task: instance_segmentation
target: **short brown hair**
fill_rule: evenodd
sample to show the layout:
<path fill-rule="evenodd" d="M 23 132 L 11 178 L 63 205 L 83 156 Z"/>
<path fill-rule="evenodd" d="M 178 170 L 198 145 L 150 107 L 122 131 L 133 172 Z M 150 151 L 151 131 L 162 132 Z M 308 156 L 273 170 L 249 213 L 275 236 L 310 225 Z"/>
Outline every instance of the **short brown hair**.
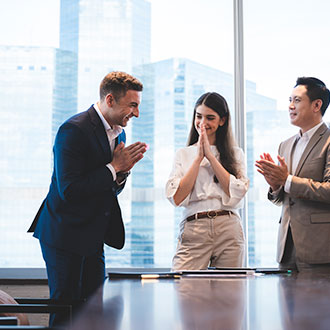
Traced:
<path fill-rule="evenodd" d="M 104 99 L 107 94 L 112 93 L 116 101 L 120 98 L 124 96 L 128 90 L 143 91 L 143 84 L 136 78 L 124 72 L 117 71 L 113 71 L 106 75 L 102 81 L 100 85 L 100 100 Z"/>

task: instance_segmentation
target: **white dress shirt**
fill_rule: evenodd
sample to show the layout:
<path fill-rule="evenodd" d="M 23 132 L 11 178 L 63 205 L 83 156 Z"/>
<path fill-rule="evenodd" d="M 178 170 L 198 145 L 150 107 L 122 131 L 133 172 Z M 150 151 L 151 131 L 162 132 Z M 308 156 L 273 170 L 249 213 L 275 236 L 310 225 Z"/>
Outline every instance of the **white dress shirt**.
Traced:
<path fill-rule="evenodd" d="M 201 212 L 213 210 L 228 210 L 233 212 L 238 215 L 237 209 L 243 207 L 243 199 L 248 189 L 249 181 L 246 176 L 246 171 L 244 155 L 242 150 L 238 147 L 234 147 L 234 153 L 242 176 L 240 179 L 230 174 L 230 181 L 229 185 L 230 197 L 224 192 L 219 183 L 214 182 L 214 172 L 208 160 L 204 158 L 200 165 L 199 171 L 193 188 L 189 195 L 178 205 L 184 207 L 183 215 L 184 219 L 191 215 Z M 166 195 L 170 202 L 176 207 L 173 198 L 178 188 L 181 179 L 189 169 L 197 154 L 197 146 L 193 145 L 178 150 L 176 154 L 172 171 L 166 185 Z M 211 152 L 219 159 L 219 153 L 216 146 L 211 145 Z"/>
<path fill-rule="evenodd" d="M 310 140 L 317 130 L 323 123 L 323 121 L 321 121 L 321 122 L 309 130 L 302 134 L 300 130 L 299 133 L 300 136 L 299 139 L 296 144 L 296 146 L 294 152 L 292 156 L 292 160 L 291 173 L 295 173 L 296 170 L 301 157 L 306 147 Z M 293 174 L 289 174 L 285 183 L 284 187 L 284 191 L 288 193 L 290 193 L 292 178 Z"/>
<path fill-rule="evenodd" d="M 113 153 L 115 146 L 115 140 L 117 137 L 122 131 L 122 127 L 115 125 L 111 127 L 102 114 L 99 108 L 97 103 L 96 102 L 93 106 L 100 118 L 104 126 L 108 138 L 110 149 L 111 147 L 111 152 Z M 112 165 L 110 163 L 106 165 L 107 167 L 111 172 L 113 176 L 113 178 L 114 182 L 117 178 L 116 172 Z"/>

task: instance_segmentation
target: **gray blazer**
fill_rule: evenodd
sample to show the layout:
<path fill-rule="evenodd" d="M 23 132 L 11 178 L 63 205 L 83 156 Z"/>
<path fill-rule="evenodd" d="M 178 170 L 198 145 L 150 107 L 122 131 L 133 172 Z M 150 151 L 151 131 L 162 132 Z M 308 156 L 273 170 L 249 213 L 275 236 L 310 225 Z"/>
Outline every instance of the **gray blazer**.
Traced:
<path fill-rule="evenodd" d="M 268 198 L 275 204 L 282 205 L 282 211 L 278 236 L 277 261 L 280 262 L 283 255 L 289 224 L 291 225 L 292 235 L 296 251 L 296 256 L 301 262 L 313 264 L 314 263 L 330 263 L 330 130 L 324 123 L 317 130 L 310 140 L 302 155 L 292 179 L 291 189 L 289 194 L 285 192 L 283 186 L 279 191 L 275 192 L 269 191 Z M 292 154 L 300 135 L 296 135 L 281 143 L 279 147 L 279 155 L 283 156 L 288 166 L 289 172 L 291 173 Z"/>

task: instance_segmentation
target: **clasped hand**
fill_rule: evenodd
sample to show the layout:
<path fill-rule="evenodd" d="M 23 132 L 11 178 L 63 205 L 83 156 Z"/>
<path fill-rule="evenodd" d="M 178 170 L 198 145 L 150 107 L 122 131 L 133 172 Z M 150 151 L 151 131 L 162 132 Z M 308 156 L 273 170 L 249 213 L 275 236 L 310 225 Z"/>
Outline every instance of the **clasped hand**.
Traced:
<path fill-rule="evenodd" d="M 284 186 L 285 183 L 289 174 L 287 166 L 284 157 L 277 156 L 279 163 L 277 166 L 272 158 L 269 153 L 263 153 L 263 155 L 260 155 L 260 160 L 256 160 L 255 166 L 258 168 L 257 171 L 262 174 L 267 182 L 271 187 L 273 191 L 274 191 L 280 188 L 280 186 Z"/>
<path fill-rule="evenodd" d="M 140 160 L 143 158 L 143 154 L 147 151 L 147 145 L 142 142 L 136 142 L 126 147 L 122 141 L 115 149 L 113 154 L 113 158 L 111 164 L 114 168 L 116 172 L 126 172 L 130 171 L 133 166 Z"/>
<path fill-rule="evenodd" d="M 197 145 L 198 147 L 198 152 L 197 156 L 200 161 L 202 161 L 204 157 L 206 157 L 209 161 L 211 157 L 215 157 L 214 156 L 211 150 L 209 141 L 206 133 L 205 128 L 202 124 L 201 127 L 201 133 L 200 133 Z"/>

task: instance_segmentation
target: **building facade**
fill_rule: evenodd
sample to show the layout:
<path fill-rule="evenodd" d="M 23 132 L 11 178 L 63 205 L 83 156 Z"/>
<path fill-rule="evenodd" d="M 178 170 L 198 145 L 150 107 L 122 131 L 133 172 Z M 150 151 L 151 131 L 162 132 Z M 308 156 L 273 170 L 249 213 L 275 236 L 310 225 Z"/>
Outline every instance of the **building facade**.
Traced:
<path fill-rule="evenodd" d="M 43 266 L 37 239 L 31 242 L 31 237 L 26 232 L 47 191 L 52 170 L 52 146 L 58 125 L 67 117 L 75 113 L 71 110 L 76 108 L 75 100 L 76 87 L 71 74 L 74 70 L 75 60 L 73 53 L 52 48 L 8 46 L 0 46 L 0 95 L 2 102 L 2 107 L 0 113 L 1 128 L 0 151 L 0 231 L 6 233 L 1 239 L 2 250 L 6 259 L 1 266 L 7 266 L 13 260 L 15 265 L 34 266 Z"/>

